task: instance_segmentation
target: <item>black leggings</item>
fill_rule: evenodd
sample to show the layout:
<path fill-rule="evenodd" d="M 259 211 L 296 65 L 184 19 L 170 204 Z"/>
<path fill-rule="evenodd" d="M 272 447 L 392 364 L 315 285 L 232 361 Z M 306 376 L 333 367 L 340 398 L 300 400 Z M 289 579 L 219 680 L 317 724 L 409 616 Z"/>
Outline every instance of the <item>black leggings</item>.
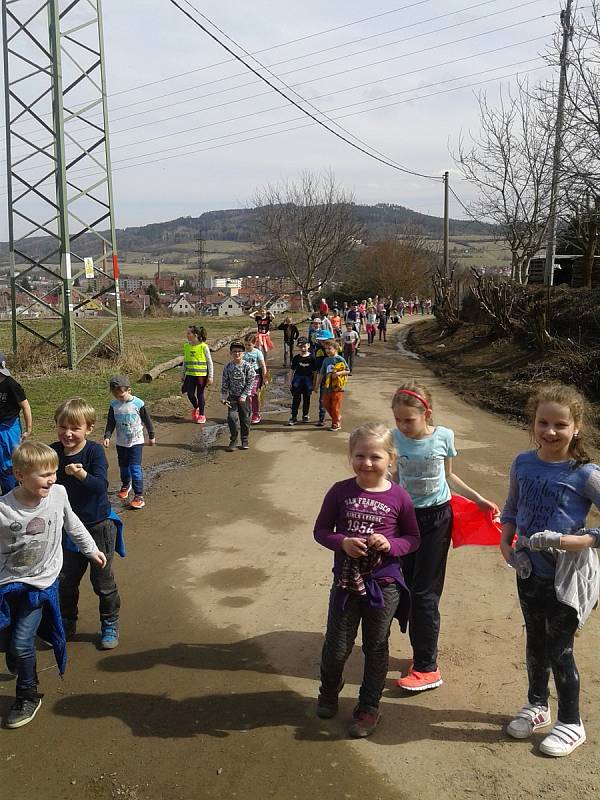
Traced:
<path fill-rule="evenodd" d="M 574 636 L 578 625 L 578 617 L 574 609 L 557 600 L 553 578 L 543 578 L 534 575 L 526 579 L 517 579 L 518 594 L 527 632 L 526 657 L 529 684 L 528 703 L 547 706 L 549 694 L 549 677 L 552 669 L 558 698 L 558 720 L 564 724 L 580 724 L 579 703 L 580 681 L 573 653 Z"/>
<path fill-rule="evenodd" d="M 208 378 L 206 377 L 199 377 L 186 375 L 184 381 L 182 389 L 187 393 L 188 398 L 194 409 L 197 409 L 201 415 L 204 415 L 205 407 L 205 397 L 204 393 Z"/>
<path fill-rule="evenodd" d="M 411 593 L 411 608 L 409 620 L 409 634 L 413 651 L 413 668 L 420 672 L 434 672 L 437 668 L 437 658 L 440 623 L 439 604 L 444 585 L 447 559 L 450 544 L 453 518 L 452 509 L 449 502 L 438 506 L 415 509 L 421 539 L 420 548 L 402 559 L 402 568 L 406 583 Z"/>

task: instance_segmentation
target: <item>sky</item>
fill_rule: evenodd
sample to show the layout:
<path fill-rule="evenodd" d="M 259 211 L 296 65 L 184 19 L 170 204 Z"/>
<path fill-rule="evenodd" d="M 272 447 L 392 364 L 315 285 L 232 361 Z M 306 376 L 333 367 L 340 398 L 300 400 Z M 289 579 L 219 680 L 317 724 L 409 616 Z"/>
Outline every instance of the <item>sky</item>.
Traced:
<path fill-rule="evenodd" d="M 374 0 L 367 4 L 353 0 L 245 0 L 176 0 L 187 11 L 311 113 L 324 112 L 346 130 L 320 117 L 345 137 L 411 170 L 436 177 L 449 169 L 452 186 L 467 203 L 474 193 L 457 175 L 450 153 L 460 134 L 478 130 L 477 91 L 484 91 L 494 103 L 500 87 L 516 81 L 516 72 L 535 81 L 554 77 L 541 55 L 551 48 L 558 24 L 560 0 Z M 361 153 L 309 119 L 228 54 L 168 0 L 103 0 L 105 55 L 114 185 L 115 220 L 118 227 L 141 225 L 219 209 L 251 206 L 257 191 L 267 184 L 296 178 L 302 171 L 332 171 L 339 185 L 361 203 L 395 203 L 429 214 L 442 215 L 442 182 L 405 174 Z M 6 201 L 3 188 L 0 239 L 7 238 Z M 453 199 L 451 217 L 466 216 Z M 222 30 L 216 31 L 192 6 Z M 255 56 L 264 67 L 244 54 L 240 47 Z"/>

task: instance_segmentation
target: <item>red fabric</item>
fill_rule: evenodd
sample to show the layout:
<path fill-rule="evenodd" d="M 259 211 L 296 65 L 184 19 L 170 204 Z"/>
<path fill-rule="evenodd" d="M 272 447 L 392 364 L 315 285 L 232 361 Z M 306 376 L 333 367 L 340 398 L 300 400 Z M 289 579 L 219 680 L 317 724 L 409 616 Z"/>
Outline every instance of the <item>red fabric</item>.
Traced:
<path fill-rule="evenodd" d="M 475 502 L 461 496 L 452 494 L 451 503 L 454 516 L 452 534 L 452 543 L 454 548 L 466 545 L 499 546 L 501 533 L 500 521 L 493 518 L 491 511 L 485 512 L 480 509 Z"/>
<path fill-rule="evenodd" d="M 333 424 L 339 425 L 341 422 L 341 409 L 343 397 L 343 392 L 339 391 L 334 391 L 330 392 L 324 391 L 322 395 L 322 405 L 330 416 Z"/>

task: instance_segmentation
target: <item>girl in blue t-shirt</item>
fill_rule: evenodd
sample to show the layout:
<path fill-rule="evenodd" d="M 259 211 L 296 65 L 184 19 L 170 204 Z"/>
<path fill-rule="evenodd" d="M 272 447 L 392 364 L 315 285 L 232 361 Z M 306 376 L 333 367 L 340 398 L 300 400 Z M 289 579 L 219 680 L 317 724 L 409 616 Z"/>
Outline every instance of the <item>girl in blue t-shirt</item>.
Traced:
<path fill-rule="evenodd" d="M 437 660 L 437 649 L 440 626 L 439 604 L 443 589 L 453 520 L 452 509 L 450 504 L 451 488 L 476 503 L 483 510 L 499 514 L 499 508 L 463 482 L 453 471 L 453 459 L 457 454 L 454 445 L 454 434 L 451 429 L 433 425 L 431 395 L 424 386 L 412 382 L 398 388 L 392 400 L 392 408 L 397 426 L 394 432 L 394 442 L 397 453 L 398 483 L 408 491 L 414 504 L 421 536 L 420 549 L 402 560 L 403 575 L 411 592 L 411 610 L 409 631 L 413 653 L 413 662 L 409 673 L 397 681 L 397 685 L 404 690 L 415 692 L 438 687 L 443 683 Z"/>
<path fill-rule="evenodd" d="M 583 528 L 592 503 L 600 508 L 600 467 L 589 462 L 582 437 L 585 408 L 583 397 L 572 387 L 552 384 L 541 387 L 528 402 L 531 435 L 537 449 L 518 454 L 511 468 L 509 494 L 501 516 L 502 527 L 501 552 L 505 559 L 517 571 L 517 589 L 526 629 L 528 692 L 527 702 L 507 726 L 507 734 L 518 739 L 529 738 L 535 730 L 551 725 L 548 678 L 552 669 L 558 700 L 557 723 L 539 745 L 540 752 L 553 757 L 568 755 L 587 739 L 579 710 L 580 680 L 573 654 L 574 637 L 598 599 L 598 558 L 591 550 L 566 556 L 558 551 L 562 547 L 582 550 L 592 537 L 582 531 L 581 547 L 577 547 L 576 537 L 569 535 Z M 513 550 L 515 532 L 519 538 Z"/>
<path fill-rule="evenodd" d="M 267 379 L 267 370 L 265 357 L 262 350 L 257 347 L 259 337 L 257 333 L 249 333 L 244 338 L 244 342 L 246 349 L 244 356 L 244 360 L 251 364 L 255 370 L 255 377 L 250 394 L 251 410 L 251 423 L 256 424 L 261 421 L 260 410 L 260 392 Z"/>

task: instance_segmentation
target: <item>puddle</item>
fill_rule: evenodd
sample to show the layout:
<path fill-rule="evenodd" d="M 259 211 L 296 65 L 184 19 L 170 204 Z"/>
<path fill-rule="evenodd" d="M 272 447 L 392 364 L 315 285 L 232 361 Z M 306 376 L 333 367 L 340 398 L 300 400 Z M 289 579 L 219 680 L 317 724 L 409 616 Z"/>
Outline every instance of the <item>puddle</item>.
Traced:
<path fill-rule="evenodd" d="M 395 344 L 397 352 L 400 356 L 414 360 L 420 360 L 420 357 L 415 353 L 407 349 L 406 344 L 409 332 L 409 328 L 407 327 L 399 332 Z"/>
<path fill-rule="evenodd" d="M 233 588 L 254 588 L 262 584 L 267 581 L 269 577 L 265 571 L 259 568 L 247 567 L 241 567 L 239 568 L 227 568 L 216 571 L 205 576 L 205 582 L 216 589 L 227 590 Z"/>

